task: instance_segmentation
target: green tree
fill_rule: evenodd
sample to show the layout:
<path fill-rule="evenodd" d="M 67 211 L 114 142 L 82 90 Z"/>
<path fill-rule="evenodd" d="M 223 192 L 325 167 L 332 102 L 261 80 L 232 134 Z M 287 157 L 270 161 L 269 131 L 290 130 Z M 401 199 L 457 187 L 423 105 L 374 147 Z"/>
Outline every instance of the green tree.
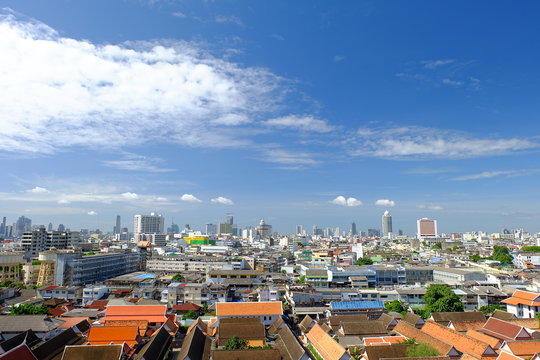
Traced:
<path fill-rule="evenodd" d="M 385 303 L 385 309 L 390 312 L 390 311 L 395 312 L 401 313 L 406 311 L 406 309 L 403 305 L 399 300 L 394 300 Z"/>
<path fill-rule="evenodd" d="M 407 357 L 427 357 L 438 356 L 439 352 L 434 348 L 430 345 L 426 343 L 421 343 L 416 345 L 408 347 L 406 351 L 407 355 Z"/>
<path fill-rule="evenodd" d="M 362 257 L 364 258 L 361 258 L 356 261 L 356 265 L 371 265 L 373 264 L 373 260 L 371 258 L 367 257 Z"/>
<path fill-rule="evenodd" d="M 493 252 L 491 257 L 490 258 L 503 264 L 510 264 L 512 263 L 513 257 L 510 253 L 509 249 L 507 247 L 503 246 L 494 246 Z"/>
<path fill-rule="evenodd" d="M 417 344 L 416 339 L 414 338 L 410 338 L 408 339 L 407 339 L 401 342 L 401 344 Z"/>
<path fill-rule="evenodd" d="M 460 312 L 464 311 L 463 304 L 459 296 L 454 293 L 451 288 L 445 285 L 432 284 L 428 286 L 426 294 L 424 295 L 425 305 L 426 303 L 425 309 L 430 312 Z"/>
<path fill-rule="evenodd" d="M 184 280 L 184 279 L 183 275 L 179 274 L 174 275 L 171 279 L 171 280 L 176 282 Z"/>
<path fill-rule="evenodd" d="M 431 249 L 436 250 L 442 250 L 442 243 L 438 243 L 434 244 L 431 248 Z"/>
<path fill-rule="evenodd" d="M 540 246 L 525 246 L 521 248 L 522 251 L 531 252 L 540 253 Z"/>
<path fill-rule="evenodd" d="M 183 321 L 184 320 L 189 319 L 197 319 L 199 316 L 197 312 L 193 310 L 189 310 L 187 313 L 182 316 Z"/>
<path fill-rule="evenodd" d="M 38 315 L 47 314 L 49 308 L 44 305 L 22 304 L 21 305 L 17 305 L 13 306 L 10 310 L 10 314 L 13 315 Z"/>
<path fill-rule="evenodd" d="M 476 263 L 477 262 L 481 261 L 482 259 L 482 257 L 477 254 L 473 254 L 475 255 L 470 256 L 470 260 Z"/>
<path fill-rule="evenodd" d="M 306 280 L 306 276 L 304 275 L 300 277 L 298 281 L 298 284 L 304 284 Z"/>
<path fill-rule="evenodd" d="M 506 307 L 501 305 L 486 305 L 488 306 L 483 306 L 479 308 L 479 312 L 480 310 L 484 315 L 489 316 L 490 316 L 496 311 L 494 310 L 499 310 L 506 311 Z"/>
<path fill-rule="evenodd" d="M 224 348 L 226 350 L 237 350 L 246 349 L 248 345 L 248 344 L 247 340 L 238 337 L 238 336 L 234 336 L 228 340 Z"/>

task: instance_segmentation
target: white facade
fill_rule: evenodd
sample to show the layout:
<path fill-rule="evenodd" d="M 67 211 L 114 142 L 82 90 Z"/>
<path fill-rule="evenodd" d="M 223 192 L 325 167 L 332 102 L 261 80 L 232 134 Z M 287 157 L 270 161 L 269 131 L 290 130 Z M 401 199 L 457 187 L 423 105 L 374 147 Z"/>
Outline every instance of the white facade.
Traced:
<path fill-rule="evenodd" d="M 85 287 L 83 290 L 82 305 L 84 306 L 89 304 L 95 300 L 97 300 L 102 299 L 105 295 L 109 293 L 109 291 L 108 287 L 102 286 L 88 286 L 90 287 Z"/>
<path fill-rule="evenodd" d="M 164 217 L 160 214 L 151 213 L 150 215 L 135 215 L 134 220 L 134 234 L 164 234 Z"/>

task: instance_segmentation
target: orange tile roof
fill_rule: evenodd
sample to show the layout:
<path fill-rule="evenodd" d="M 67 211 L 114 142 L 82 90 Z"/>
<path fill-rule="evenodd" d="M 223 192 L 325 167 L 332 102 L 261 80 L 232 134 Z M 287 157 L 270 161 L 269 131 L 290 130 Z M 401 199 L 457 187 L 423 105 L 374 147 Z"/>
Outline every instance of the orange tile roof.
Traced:
<path fill-rule="evenodd" d="M 101 345 L 113 343 L 114 344 L 121 344 L 125 342 L 131 346 L 138 343 L 137 339 L 139 335 L 138 328 L 137 326 L 98 326 L 90 328 L 87 340 L 89 344 L 94 345 Z"/>
<path fill-rule="evenodd" d="M 496 360 L 523 360 L 523 358 L 509 353 L 505 351 L 502 351 L 499 355 Z"/>
<path fill-rule="evenodd" d="M 477 330 L 482 328 L 485 323 L 485 321 L 451 321 L 451 323 L 454 329 L 459 332 L 465 332 L 469 330 Z"/>
<path fill-rule="evenodd" d="M 393 330 L 398 333 L 410 339 L 414 338 L 418 343 L 426 343 L 432 346 L 438 351 L 440 355 L 446 355 L 454 351 L 455 353 L 454 347 L 448 343 L 423 332 L 412 325 L 404 321 L 399 321 L 395 328 Z"/>
<path fill-rule="evenodd" d="M 525 357 L 530 357 L 535 354 L 540 352 L 540 340 L 533 340 L 529 341 L 506 341 L 504 346 L 504 351 L 507 351 L 507 347 L 513 355 Z"/>
<path fill-rule="evenodd" d="M 276 315 L 282 315 L 283 313 L 282 302 L 248 302 L 240 303 L 227 302 L 223 303 L 216 303 L 216 316 L 236 316 L 240 315 L 247 316 Z"/>
<path fill-rule="evenodd" d="M 65 322 L 58 327 L 59 328 L 66 328 L 64 329 L 70 328 L 78 324 L 82 321 L 86 320 L 90 322 L 89 318 L 87 317 L 70 317 L 72 318 L 66 317 L 64 317 L 59 319 Z"/>
<path fill-rule="evenodd" d="M 496 357 L 497 355 L 493 348 L 489 345 L 478 340 L 459 333 L 435 322 L 428 321 L 424 325 L 421 330 L 422 331 L 438 339 L 452 344 L 458 351 L 480 358 L 489 356 Z"/>
<path fill-rule="evenodd" d="M 522 304 L 530 306 L 540 306 L 540 294 L 521 290 L 516 290 L 510 298 L 500 301 L 503 303 L 513 305 L 517 305 Z"/>
<path fill-rule="evenodd" d="M 367 337 L 363 339 L 366 346 L 373 346 L 390 345 L 395 344 L 402 343 L 407 339 L 403 336 L 390 336 L 386 337 Z"/>
<path fill-rule="evenodd" d="M 133 316 L 131 315 L 144 316 L 160 315 L 164 316 L 166 312 L 166 305 L 120 305 L 118 306 L 111 306 L 107 307 L 106 314 L 107 317 L 112 316 Z"/>
<path fill-rule="evenodd" d="M 165 315 L 166 313 L 166 305 L 127 305 L 125 306 L 109 306 L 106 311 L 106 315 L 103 321 L 116 320 L 146 320 L 151 323 L 164 323 L 167 319 Z"/>
<path fill-rule="evenodd" d="M 137 326 L 139 330 L 139 335 L 143 336 L 145 335 L 147 330 L 148 330 L 148 320 L 106 320 L 104 323 L 105 326 Z"/>
<path fill-rule="evenodd" d="M 503 340 L 530 340 L 532 339 L 529 333 L 521 326 L 505 321 L 492 317 L 485 323 L 483 328 L 480 331 L 497 338 Z"/>
<path fill-rule="evenodd" d="M 325 360 L 338 360 L 345 354 L 346 350 L 338 343 L 333 339 L 316 323 L 306 335 L 309 341 L 319 353 Z"/>
<path fill-rule="evenodd" d="M 502 344 L 501 340 L 496 338 L 480 332 L 476 330 L 468 330 L 465 335 L 469 337 L 473 338 L 490 345 L 495 350 L 499 349 Z"/>

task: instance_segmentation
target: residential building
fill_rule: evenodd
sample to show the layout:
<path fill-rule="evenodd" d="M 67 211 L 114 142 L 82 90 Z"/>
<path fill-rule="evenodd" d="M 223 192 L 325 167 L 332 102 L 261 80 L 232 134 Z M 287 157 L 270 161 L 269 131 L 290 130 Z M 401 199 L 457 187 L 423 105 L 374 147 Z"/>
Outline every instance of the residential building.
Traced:
<path fill-rule="evenodd" d="M 520 290 L 516 290 L 511 297 L 506 299 L 501 302 L 506 304 L 507 312 L 514 314 L 518 318 L 534 318 L 537 313 L 540 313 L 540 294 L 538 293 Z"/>
<path fill-rule="evenodd" d="M 40 228 L 32 231 L 27 231 L 23 233 L 22 243 L 22 248 L 25 253 L 25 258 L 36 258 L 40 252 L 50 250 L 51 248 L 60 249 L 72 249 L 77 248 L 80 242 L 80 236 L 78 232 L 74 232 L 48 231 L 44 228 Z"/>
<path fill-rule="evenodd" d="M 219 320 L 227 318 L 246 318 L 251 317 L 258 318 L 265 326 L 269 326 L 274 323 L 277 319 L 283 315 L 282 303 L 280 302 L 264 302 L 242 303 L 235 303 L 231 302 L 219 303 L 216 304 L 216 315 Z"/>
<path fill-rule="evenodd" d="M 24 256 L 24 252 L 0 252 L 0 281 L 10 280 L 17 283 L 21 281 L 22 277 L 21 268 L 23 264 L 25 264 Z"/>

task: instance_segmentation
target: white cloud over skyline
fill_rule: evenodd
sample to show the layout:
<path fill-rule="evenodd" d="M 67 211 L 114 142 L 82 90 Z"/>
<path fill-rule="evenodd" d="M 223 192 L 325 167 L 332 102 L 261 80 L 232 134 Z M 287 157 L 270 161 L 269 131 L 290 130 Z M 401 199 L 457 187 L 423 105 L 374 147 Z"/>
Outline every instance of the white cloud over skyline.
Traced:
<path fill-rule="evenodd" d="M 341 196 L 338 196 L 334 199 L 330 201 L 332 204 L 349 207 L 354 207 L 362 205 L 361 201 L 353 197 L 349 197 L 347 198 L 343 196 L 339 195 Z"/>
<path fill-rule="evenodd" d="M 179 198 L 183 201 L 193 203 L 200 203 L 203 201 L 199 199 L 198 198 L 191 194 L 184 194 Z"/>
<path fill-rule="evenodd" d="M 327 121 L 316 118 L 312 116 L 307 116 L 290 115 L 281 117 L 270 119 L 263 122 L 263 124 L 269 127 L 273 127 L 283 129 L 287 128 L 302 131 L 306 131 L 324 133 L 333 131 L 336 128 L 330 125 L 329 125 Z"/>
<path fill-rule="evenodd" d="M 213 198 L 212 197 L 211 202 L 214 203 L 225 205 L 234 205 L 234 202 L 230 199 L 225 197 L 219 196 L 220 197 Z"/>
<path fill-rule="evenodd" d="M 375 205 L 380 206 L 391 207 L 395 206 L 395 202 L 391 200 L 385 199 L 380 199 L 375 202 Z"/>

